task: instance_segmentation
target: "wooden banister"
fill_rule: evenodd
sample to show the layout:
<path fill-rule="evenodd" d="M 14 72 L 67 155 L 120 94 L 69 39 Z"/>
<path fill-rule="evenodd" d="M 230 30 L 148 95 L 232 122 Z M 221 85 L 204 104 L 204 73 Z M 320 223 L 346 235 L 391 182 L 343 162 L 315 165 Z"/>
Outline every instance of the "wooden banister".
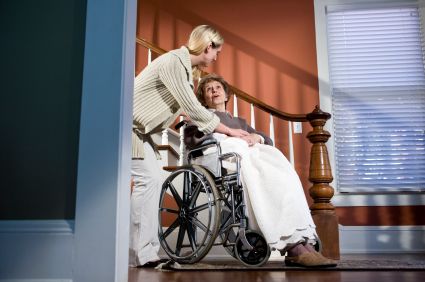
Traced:
<path fill-rule="evenodd" d="M 151 50 L 159 55 L 161 55 L 167 52 L 167 51 L 151 43 L 144 39 L 140 38 L 136 38 L 136 43 L 137 43 L 145 47 L 146 48 Z"/>
<path fill-rule="evenodd" d="M 308 133 L 307 137 L 312 144 L 310 155 L 309 181 L 313 183 L 309 190 L 310 195 L 314 201 L 311 207 L 310 207 L 313 219 L 316 225 L 316 230 L 322 242 L 322 253 L 329 258 L 339 259 L 340 255 L 339 248 L 339 243 L 338 220 L 335 211 L 335 207 L 330 203 L 335 190 L 329 185 L 333 179 L 326 143 L 331 136 L 329 132 L 324 130 L 325 123 L 332 116 L 328 113 L 324 112 L 317 106 L 311 113 L 305 114 L 290 114 L 279 110 L 266 104 L 254 97 L 231 85 L 229 85 L 232 92 L 235 96 L 251 104 L 275 117 L 286 121 L 299 122 L 309 122 L 313 129 Z M 137 38 L 136 42 L 156 53 L 160 55 L 167 51 L 143 39 Z"/>
<path fill-rule="evenodd" d="M 307 118 L 305 114 L 291 114 L 283 112 L 275 108 L 264 103 L 256 98 L 251 96 L 245 92 L 231 85 L 229 85 L 231 92 L 239 98 L 247 102 L 252 104 L 258 108 L 266 112 L 271 114 L 276 117 L 287 121 L 302 122 L 306 122 Z M 151 43 L 144 39 L 140 38 L 136 38 L 136 42 L 146 48 L 151 50 L 159 55 L 166 53 L 167 51 Z M 202 72 L 203 76 L 208 73 Z"/>
<path fill-rule="evenodd" d="M 326 122 L 332 115 L 323 111 L 317 106 L 311 113 L 307 114 L 307 118 L 314 130 L 308 133 L 307 137 L 313 145 L 311 149 L 310 156 L 309 181 L 313 183 L 309 190 L 309 194 L 313 199 L 313 203 L 310 207 L 313 219 L 316 225 L 316 230 L 322 242 L 323 250 L 323 255 L 338 260 L 340 256 L 339 247 L 338 219 L 335 212 L 335 208 L 330 201 L 334 194 L 334 189 L 329 185 L 333 180 L 332 172 L 329 160 L 326 144 L 331 135 L 328 131 L 324 130 L 324 126 Z"/>
<path fill-rule="evenodd" d="M 307 122 L 307 116 L 304 114 L 290 114 L 279 110 L 273 107 L 268 105 L 261 101 L 253 97 L 239 89 L 231 85 L 229 85 L 231 92 L 239 98 L 247 102 L 252 104 L 258 108 L 274 116 L 275 117 L 288 121 L 301 122 Z"/>

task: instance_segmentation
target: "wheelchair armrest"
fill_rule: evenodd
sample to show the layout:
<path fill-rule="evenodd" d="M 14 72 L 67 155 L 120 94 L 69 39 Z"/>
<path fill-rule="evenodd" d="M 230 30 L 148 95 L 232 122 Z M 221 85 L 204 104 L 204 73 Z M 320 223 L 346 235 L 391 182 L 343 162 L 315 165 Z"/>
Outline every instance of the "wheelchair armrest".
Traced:
<path fill-rule="evenodd" d="M 188 151 L 188 158 L 195 158 L 200 156 L 203 155 L 203 150 L 214 145 L 218 148 L 218 144 L 217 140 L 211 137 L 202 141 L 202 142 L 198 144 L 193 148 L 189 150 Z"/>
<path fill-rule="evenodd" d="M 217 140 L 214 138 L 209 138 L 203 141 L 195 147 L 198 149 L 199 147 L 210 146 L 208 145 L 218 144 Z"/>

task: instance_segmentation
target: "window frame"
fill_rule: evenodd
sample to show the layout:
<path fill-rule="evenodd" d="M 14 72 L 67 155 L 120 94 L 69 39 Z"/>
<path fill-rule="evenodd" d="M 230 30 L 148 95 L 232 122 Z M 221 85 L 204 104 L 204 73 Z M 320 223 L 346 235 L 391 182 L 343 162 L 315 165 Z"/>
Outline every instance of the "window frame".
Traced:
<path fill-rule="evenodd" d="M 332 100 L 330 88 L 327 31 L 326 10 L 328 6 L 336 6 L 341 5 L 348 6 L 352 6 L 356 8 L 367 7 L 381 7 L 385 5 L 392 6 L 397 4 L 418 6 L 420 11 L 421 23 L 425 27 L 424 15 L 425 13 L 425 0 L 407 0 L 403 1 L 383 0 L 314 0 L 315 25 L 316 33 L 316 45 L 318 72 L 319 96 L 320 106 L 322 110 L 332 114 Z M 357 192 L 340 192 L 336 186 L 338 174 L 336 172 L 334 133 L 333 119 L 332 118 L 325 124 L 325 129 L 331 133 L 331 137 L 327 143 L 330 164 L 333 170 L 334 181 L 329 184 L 334 187 L 335 193 L 332 202 L 335 206 L 392 206 L 415 205 L 423 205 L 425 202 L 425 191 L 418 192 L 404 191 L 372 192 L 365 192 L 361 191 Z M 425 40 L 425 34 L 421 35 Z"/>

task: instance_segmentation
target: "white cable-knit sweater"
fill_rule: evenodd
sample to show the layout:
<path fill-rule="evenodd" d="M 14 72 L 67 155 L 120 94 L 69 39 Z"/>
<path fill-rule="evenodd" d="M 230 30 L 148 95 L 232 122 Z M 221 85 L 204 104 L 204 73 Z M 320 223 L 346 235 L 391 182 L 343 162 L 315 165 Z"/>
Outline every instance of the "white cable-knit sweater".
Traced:
<path fill-rule="evenodd" d="M 157 58 L 150 64 L 135 78 L 134 93 L 133 116 L 133 147 L 132 158 L 143 158 L 143 145 L 142 134 L 154 133 L 168 127 L 172 124 L 182 111 L 186 113 L 194 123 L 198 126 L 199 130 L 207 134 L 213 132 L 219 123 L 219 118 L 200 104 L 193 92 L 193 82 L 192 69 L 189 52 L 187 48 L 183 46 L 179 49 L 173 50 Z"/>

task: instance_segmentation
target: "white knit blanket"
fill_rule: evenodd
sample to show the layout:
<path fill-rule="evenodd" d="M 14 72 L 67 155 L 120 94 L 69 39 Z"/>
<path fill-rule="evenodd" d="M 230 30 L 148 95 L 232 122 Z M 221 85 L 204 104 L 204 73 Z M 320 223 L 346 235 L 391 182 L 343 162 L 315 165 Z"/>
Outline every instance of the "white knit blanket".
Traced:
<path fill-rule="evenodd" d="M 232 152 L 236 152 L 241 155 L 241 177 L 243 186 L 246 191 L 249 221 L 250 228 L 258 230 L 257 227 L 262 232 L 267 242 L 275 249 L 282 250 L 288 245 L 296 243 L 303 240 L 308 240 L 313 243 L 317 237 L 315 228 L 300 180 L 296 172 L 286 158 L 279 150 L 272 146 L 257 144 L 251 147 L 242 139 L 229 137 L 229 138 L 214 134 L 220 142 L 222 153 Z"/>

